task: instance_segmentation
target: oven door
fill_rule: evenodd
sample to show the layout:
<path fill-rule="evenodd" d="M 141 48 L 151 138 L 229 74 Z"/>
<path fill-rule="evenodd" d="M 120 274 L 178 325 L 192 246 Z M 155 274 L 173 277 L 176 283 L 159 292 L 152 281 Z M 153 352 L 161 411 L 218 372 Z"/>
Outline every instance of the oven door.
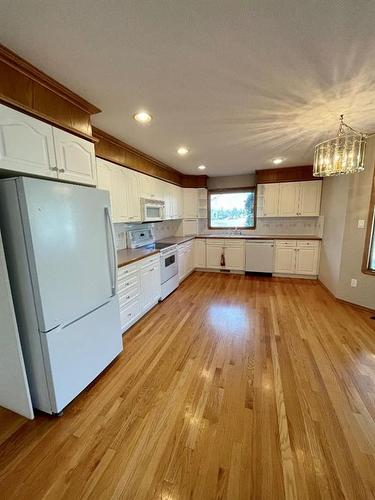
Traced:
<path fill-rule="evenodd" d="M 144 221 L 162 221 L 163 219 L 163 208 L 161 205 L 153 204 L 144 204 Z"/>
<path fill-rule="evenodd" d="M 174 276 L 178 273 L 177 254 L 176 249 L 175 251 L 161 255 L 161 283 L 164 283 Z"/>

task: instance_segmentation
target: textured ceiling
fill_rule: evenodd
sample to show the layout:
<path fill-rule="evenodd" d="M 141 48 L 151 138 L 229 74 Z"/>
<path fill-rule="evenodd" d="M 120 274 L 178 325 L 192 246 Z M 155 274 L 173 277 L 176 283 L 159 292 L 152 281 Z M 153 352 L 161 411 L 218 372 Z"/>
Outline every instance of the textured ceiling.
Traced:
<path fill-rule="evenodd" d="M 371 0 L 255 0 L 251 1 L 217 0 L 131 0 L 63 0 L 1 0 L 0 33 L 2 43 L 103 110 L 93 121 L 96 126 L 186 173 L 198 173 L 197 166 L 204 162 L 207 175 L 245 174 L 259 168 L 272 168 L 270 160 L 276 156 L 286 157 L 285 166 L 311 163 L 314 143 L 336 134 L 339 113 L 354 127 L 375 130 L 375 2 Z M 133 112 L 145 108 L 155 117 L 149 126 L 140 126 L 132 118 Z M 175 150 L 180 144 L 190 147 L 190 155 L 181 159 Z"/>

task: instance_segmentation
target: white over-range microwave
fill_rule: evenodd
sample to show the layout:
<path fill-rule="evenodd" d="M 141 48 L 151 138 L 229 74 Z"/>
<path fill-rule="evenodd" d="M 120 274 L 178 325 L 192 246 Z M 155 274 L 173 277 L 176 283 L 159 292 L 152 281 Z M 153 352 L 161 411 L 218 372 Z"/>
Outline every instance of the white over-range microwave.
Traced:
<path fill-rule="evenodd" d="M 142 198 L 141 202 L 142 212 L 142 222 L 149 222 L 160 221 L 164 220 L 164 205 L 165 205 L 164 201 L 160 200 L 148 199 Z"/>

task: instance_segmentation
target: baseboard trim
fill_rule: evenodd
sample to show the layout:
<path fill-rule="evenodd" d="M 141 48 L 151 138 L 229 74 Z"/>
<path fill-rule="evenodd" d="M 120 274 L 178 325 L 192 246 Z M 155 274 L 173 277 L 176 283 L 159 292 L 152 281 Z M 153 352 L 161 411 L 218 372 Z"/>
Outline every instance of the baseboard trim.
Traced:
<path fill-rule="evenodd" d="M 318 277 L 318 282 L 328 293 L 332 298 L 338 302 L 342 303 L 344 305 L 349 305 L 359 309 L 366 312 L 373 314 L 375 313 L 375 309 L 367 308 L 369 307 L 364 306 L 336 297 L 332 291 L 328 289 L 328 287 L 321 282 Z"/>
<path fill-rule="evenodd" d="M 272 277 L 281 277 L 286 278 L 301 279 L 305 279 L 316 280 L 319 278 L 315 275 L 306 275 L 298 274 L 278 273 L 272 273 Z"/>

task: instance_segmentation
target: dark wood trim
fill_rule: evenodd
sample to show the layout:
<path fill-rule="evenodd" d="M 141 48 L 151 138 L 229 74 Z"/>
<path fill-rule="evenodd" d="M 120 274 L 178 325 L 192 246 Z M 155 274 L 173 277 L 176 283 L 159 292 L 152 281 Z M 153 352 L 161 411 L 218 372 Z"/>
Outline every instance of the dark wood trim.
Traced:
<path fill-rule="evenodd" d="M 65 87 L 5 47 L 0 44 L 0 101 L 5 104 L 37 117 L 54 125 L 88 139 L 92 140 L 91 115 L 100 112 L 98 108 Z"/>
<path fill-rule="evenodd" d="M 207 176 L 196 176 L 184 175 L 177 170 L 145 153 L 97 128 L 93 127 L 93 135 L 98 141 L 95 146 L 96 155 L 101 158 L 131 169 L 182 187 L 206 187 L 207 183 Z"/>
<path fill-rule="evenodd" d="M 280 168 L 276 168 L 261 170 L 256 170 L 256 180 L 257 184 L 273 183 L 284 182 L 289 182 L 310 181 L 322 179 L 321 178 L 313 176 L 313 165 L 303 165 L 301 166 L 296 166 Z"/>
<path fill-rule="evenodd" d="M 73 134 L 83 138 L 91 142 L 97 142 L 98 140 L 90 134 L 85 133 L 78 130 L 70 126 L 61 124 L 60 121 L 53 118 L 37 111 L 31 110 L 27 107 L 18 103 L 10 98 L 5 97 L 0 94 L 0 103 L 1 103 L 16 110 L 45 122 L 51 124 L 57 128 L 68 131 Z"/>
<path fill-rule="evenodd" d="M 53 92 L 82 110 L 91 115 L 96 114 L 101 112 L 101 110 L 54 79 L 25 60 L 3 45 L 0 44 L 0 61 L 4 63 L 8 66 L 14 68 L 17 72 L 22 74 Z"/>
<path fill-rule="evenodd" d="M 207 225 L 208 229 L 235 229 L 235 227 L 217 227 L 211 225 L 211 202 L 210 195 L 213 194 L 242 192 L 246 191 L 250 192 L 254 192 L 254 226 L 242 227 L 238 229 L 251 230 L 256 230 L 256 225 L 257 195 L 257 190 L 256 186 L 250 186 L 246 187 L 232 188 L 212 189 L 207 191 Z"/>
<path fill-rule="evenodd" d="M 371 251 L 371 243 L 374 231 L 375 231 L 375 164 L 374 166 L 373 179 L 370 200 L 368 216 L 367 221 L 367 228 L 366 233 L 364 250 L 362 264 L 362 272 L 368 275 L 375 276 L 375 270 L 371 270 L 369 267 L 369 263 Z"/>
<path fill-rule="evenodd" d="M 195 175 L 181 174 L 182 176 L 182 187 L 189 188 L 207 188 L 207 182 L 208 176 L 206 175 Z"/>

